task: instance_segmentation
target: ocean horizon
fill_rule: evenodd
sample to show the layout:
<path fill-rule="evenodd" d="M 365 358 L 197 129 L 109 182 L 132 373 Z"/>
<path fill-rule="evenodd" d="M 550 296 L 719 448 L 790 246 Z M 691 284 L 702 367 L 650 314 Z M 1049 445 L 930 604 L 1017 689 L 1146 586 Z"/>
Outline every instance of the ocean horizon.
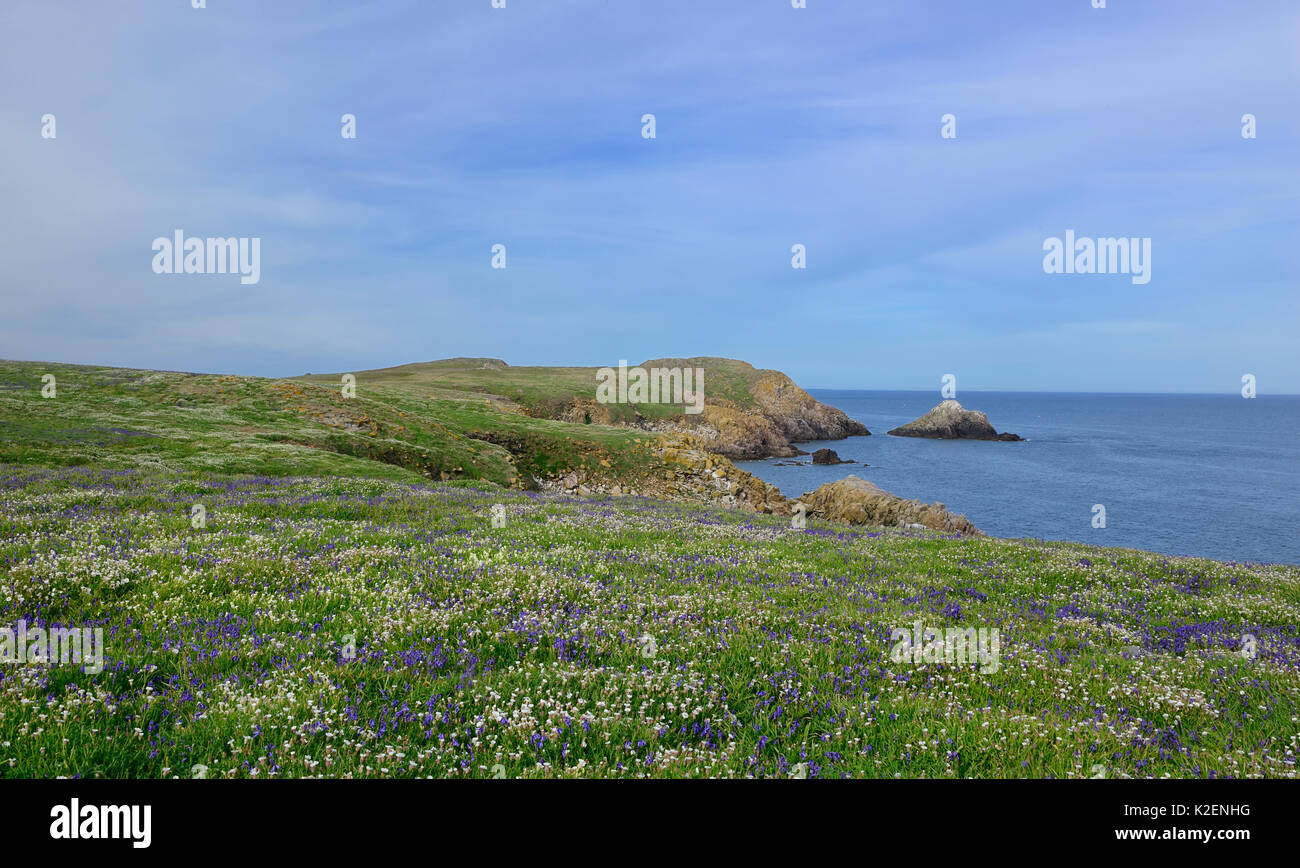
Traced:
<path fill-rule="evenodd" d="M 1233 394 L 961 391 L 956 397 L 965 408 L 985 412 L 995 429 L 1021 435 L 1025 442 L 938 440 L 890 436 L 885 432 L 919 417 L 942 400 L 936 391 L 809 389 L 810 394 L 866 425 L 873 436 L 799 444 L 807 452 L 825 446 L 855 464 L 813 465 L 809 456 L 736 462 L 741 468 L 774 485 L 792 499 L 853 473 L 900 497 L 941 502 L 992 536 L 1069 541 L 1231 561 L 1300 564 L 1300 445 L 1300 395 L 1259 395 L 1251 400 Z M 1105 526 L 1097 525 L 1103 506 Z"/>

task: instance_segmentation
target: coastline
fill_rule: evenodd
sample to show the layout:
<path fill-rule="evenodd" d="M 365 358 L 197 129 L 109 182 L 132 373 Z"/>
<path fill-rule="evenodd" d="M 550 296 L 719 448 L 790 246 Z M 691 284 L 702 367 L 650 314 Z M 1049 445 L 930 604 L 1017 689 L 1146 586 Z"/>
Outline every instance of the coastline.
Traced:
<path fill-rule="evenodd" d="M 1200 557 L 1236 563 L 1300 564 L 1300 541 L 1278 529 L 1300 525 L 1300 472 L 1290 432 L 1300 418 L 1300 396 L 1269 396 L 1251 401 L 1229 395 L 1117 393 L 971 392 L 963 393 L 964 402 L 1025 437 L 1028 443 L 1010 444 L 932 440 L 884 436 L 826 444 L 854 463 L 843 468 L 776 467 L 773 460 L 738 462 L 741 468 L 794 497 L 836 477 L 835 470 L 847 469 L 902 497 L 944 502 L 992 536 L 1066 541 L 1128 548 L 1179 557 Z M 935 404 L 935 392 L 810 389 L 815 398 L 835 404 L 876 431 L 898 425 Z M 1095 504 L 1107 507 L 1107 527 L 1093 527 Z"/>

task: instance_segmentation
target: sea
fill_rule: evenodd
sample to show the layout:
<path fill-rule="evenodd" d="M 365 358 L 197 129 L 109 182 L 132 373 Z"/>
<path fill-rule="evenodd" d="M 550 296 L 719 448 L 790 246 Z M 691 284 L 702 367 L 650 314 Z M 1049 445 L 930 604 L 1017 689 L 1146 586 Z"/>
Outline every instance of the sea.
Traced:
<path fill-rule="evenodd" d="M 991 536 L 1071 541 L 1230 561 L 1300 564 L 1300 396 L 1238 395 L 964 392 L 957 397 L 964 408 L 983 411 L 998 431 L 1019 434 L 1025 442 L 938 440 L 888 436 L 886 432 L 924 414 L 942 400 L 937 392 L 808 390 L 815 398 L 866 424 L 873 436 L 796 445 L 807 452 L 824 446 L 857 463 L 831 466 L 812 465 L 810 456 L 736 463 L 792 498 L 853 473 L 900 497 L 945 504 Z"/>

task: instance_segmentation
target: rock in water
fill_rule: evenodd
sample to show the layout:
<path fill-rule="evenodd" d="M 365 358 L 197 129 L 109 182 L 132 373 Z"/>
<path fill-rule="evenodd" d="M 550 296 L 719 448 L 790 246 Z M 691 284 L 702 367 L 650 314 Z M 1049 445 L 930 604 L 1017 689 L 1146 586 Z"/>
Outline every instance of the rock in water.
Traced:
<path fill-rule="evenodd" d="M 812 464 L 832 465 L 846 463 L 853 463 L 852 461 L 842 460 L 835 451 L 827 448 L 823 448 L 817 450 L 812 453 Z"/>
<path fill-rule="evenodd" d="M 824 484 L 814 491 L 803 495 L 799 500 L 806 505 L 808 515 L 827 520 L 852 524 L 908 527 L 918 525 L 938 530 L 978 535 L 980 531 L 962 515 L 949 513 L 943 503 L 926 504 L 913 500 L 906 500 L 884 491 L 874 484 L 855 475 L 850 475 L 840 481 Z"/>
<path fill-rule="evenodd" d="M 944 400 L 938 406 L 919 418 L 901 427 L 888 431 L 888 435 L 899 436 L 947 439 L 963 439 L 1017 441 L 1022 439 L 1016 434 L 996 432 L 984 413 L 965 409 L 956 400 Z"/>

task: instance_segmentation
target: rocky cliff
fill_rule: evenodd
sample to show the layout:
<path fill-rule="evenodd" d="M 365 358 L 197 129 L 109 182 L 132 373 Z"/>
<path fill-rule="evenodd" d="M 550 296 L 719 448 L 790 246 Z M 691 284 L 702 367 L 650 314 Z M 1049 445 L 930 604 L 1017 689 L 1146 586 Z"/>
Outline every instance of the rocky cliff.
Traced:
<path fill-rule="evenodd" d="M 792 444 L 815 440 L 835 440 L 853 436 L 870 436 L 868 428 L 836 408 L 817 401 L 781 371 L 756 369 L 747 362 L 710 357 L 654 359 L 641 363 L 641 368 L 702 368 L 705 372 L 703 413 L 695 415 L 683 413 L 667 417 L 636 414 L 632 421 L 619 420 L 611 407 L 583 397 L 573 398 L 554 417 L 569 422 L 594 422 L 604 424 L 631 424 L 642 429 L 663 432 L 686 432 L 696 435 L 707 450 L 734 460 L 785 457 L 804 454 Z"/>
<path fill-rule="evenodd" d="M 845 479 L 823 485 L 814 491 L 803 495 L 799 500 L 807 507 L 808 515 L 831 521 L 862 525 L 903 526 L 921 526 L 932 529 L 970 534 L 981 534 L 979 530 L 962 515 L 949 513 L 943 503 L 925 504 L 919 501 L 900 498 L 884 491 L 874 484 L 855 475 L 849 475 Z"/>

